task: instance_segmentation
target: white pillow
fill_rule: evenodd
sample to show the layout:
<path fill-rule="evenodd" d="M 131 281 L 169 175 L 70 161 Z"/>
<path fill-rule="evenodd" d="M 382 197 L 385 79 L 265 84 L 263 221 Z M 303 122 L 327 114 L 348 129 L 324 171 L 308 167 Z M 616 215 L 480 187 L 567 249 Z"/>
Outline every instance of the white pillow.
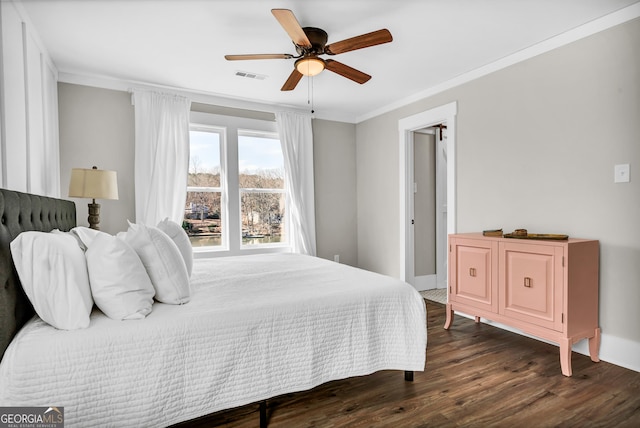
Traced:
<path fill-rule="evenodd" d="M 92 244 L 85 252 L 89 274 L 90 285 L 94 300 L 99 309 L 110 318 L 120 320 L 142 319 L 152 311 L 153 298 L 155 291 L 142 262 L 133 248 L 123 240 L 107 234 L 97 235 Z"/>
<path fill-rule="evenodd" d="M 140 258 L 151 280 L 156 292 L 155 297 L 159 302 L 173 304 L 183 304 L 189 302 L 191 291 L 186 266 L 178 248 L 168 235 L 155 227 L 138 224 L 129 223 L 128 231 L 124 235 L 124 240 L 132 246 Z"/>
<path fill-rule="evenodd" d="M 86 252 L 87 249 L 91 244 L 97 235 L 109 235 L 104 232 L 97 230 L 79 226 L 74 228 L 67 232 L 64 232 L 57 229 L 52 230 L 50 233 L 59 234 L 68 234 L 76 239 L 77 243 L 82 250 Z"/>
<path fill-rule="evenodd" d="M 74 234 L 82 245 L 81 246 L 84 251 L 88 249 L 96 238 L 98 236 L 104 235 L 109 236 L 107 233 L 97 230 L 85 227 L 77 226 L 69 231 Z"/>
<path fill-rule="evenodd" d="M 38 315 L 46 322 L 59 329 L 70 330 L 89 327 L 90 315 L 93 305 L 85 257 L 75 238 L 69 234 L 63 233 L 57 234 L 29 231 L 18 235 L 10 244 L 12 255 L 16 269 L 24 290 Z"/>
<path fill-rule="evenodd" d="M 188 275 L 190 277 L 192 273 L 193 261 L 193 249 L 188 236 L 184 229 L 178 224 L 166 218 L 157 224 L 157 228 L 166 233 L 174 242 L 178 248 L 184 260 Z"/>

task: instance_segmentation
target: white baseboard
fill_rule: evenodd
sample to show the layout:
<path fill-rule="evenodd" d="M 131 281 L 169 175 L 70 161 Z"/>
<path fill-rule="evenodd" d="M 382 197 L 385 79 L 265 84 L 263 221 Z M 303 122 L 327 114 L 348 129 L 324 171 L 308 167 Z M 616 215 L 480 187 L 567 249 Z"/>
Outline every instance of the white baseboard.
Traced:
<path fill-rule="evenodd" d="M 625 368 L 638 372 L 640 372 L 640 343 L 626 339 L 606 334 L 602 331 L 599 355 L 600 360 Z M 525 333 L 519 330 L 501 323 L 488 320 L 481 318 L 482 322 L 508 331 L 558 346 L 558 344 Z M 583 355 L 589 356 L 588 345 L 588 341 L 583 340 L 572 346 L 572 350 Z M 470 319 L 474 319 L 474 317 L 464 313 L 455 312 L 455 314 Z"/>
<path fill-rule="evenodd" d="M 417 276 L 413 278 L 413 286 L 417 291 L 421 291 L 433 289 L 437 288 L 436 275 L 424 275 L 422 276 Z"/>

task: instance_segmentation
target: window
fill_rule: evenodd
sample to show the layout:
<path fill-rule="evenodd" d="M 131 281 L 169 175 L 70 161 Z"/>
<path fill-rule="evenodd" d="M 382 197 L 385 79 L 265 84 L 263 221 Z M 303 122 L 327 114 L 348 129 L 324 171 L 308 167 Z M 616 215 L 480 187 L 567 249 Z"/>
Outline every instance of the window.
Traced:
<path fill-rule="evenodd" d="M 192 126 L 190 133 L 190 161 L 187 186 L 187 196 L 185 210 L 184 226 L 194 247 L 201 247 L 206 246 L 221 247 L 224 241 L 223 202 L 226 198 L 223 197 L 221 153 L 222 144 L 224 137 L 224 129 L 199 126 Z"/>
<path fill-rule="evenodd" d="M 256 245 L 286 242 L 284 233 L 285 229 L 284 161 L 280 142 L 276 134 L 271 134 L 246 131 L 239 131 L 238 136 L 238 168 L 239 172 L 240 210 L 242 230 L 242 245 Z"/>
<path fill-rule="evenodd" d="M 190 136 L 190 160 L 184 224 L 195 251 L 208 251 L 214 254 L 241 254 L 255 252 L 281 251 L 288 248 L 284 158 L 274 122 L 192 112 Z"/>

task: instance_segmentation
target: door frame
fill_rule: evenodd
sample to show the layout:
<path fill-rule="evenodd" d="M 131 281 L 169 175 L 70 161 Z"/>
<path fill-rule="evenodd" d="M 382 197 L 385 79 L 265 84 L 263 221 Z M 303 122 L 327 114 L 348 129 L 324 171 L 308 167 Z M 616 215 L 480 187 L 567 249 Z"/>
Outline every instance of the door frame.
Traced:
<path fill-rule="evenodd" d="M 403 118 L 398 121 L 399 132 L 400 214 L 400 278 L 405 281 L 413 278 L 415 264 L 413 228 L 411 222 L 413 214 L 413 141 L 414 143 L 413 132 L 420 129 L 446 122 L 447 126 L 447 234 L 456 233 L 456 209 L 455 154 L 457 101 L 450 103 Z"/>

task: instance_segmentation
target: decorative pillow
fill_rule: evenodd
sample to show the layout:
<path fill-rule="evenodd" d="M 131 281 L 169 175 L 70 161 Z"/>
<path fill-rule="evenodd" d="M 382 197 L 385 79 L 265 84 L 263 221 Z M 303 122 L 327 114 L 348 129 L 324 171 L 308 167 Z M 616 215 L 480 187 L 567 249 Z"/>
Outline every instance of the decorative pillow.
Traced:
<path fill-rule="evenodd" d="M 155 297 L 159 302 L 173 304 L 183 304 L 189 302 L 191 290 L 186 266 L 177 246 L 169 236 L 157 228 L 140 224 L 129 223 L 128 231 L 123 235 L 126 242 L 130 244 L 139 256 L 150 278 L 156 293 Z"/>
<path fill-rule="evenodd" d="M 142 262 L 133 248 L 123 240 L 107 234 L 101 234 L 96 236 L 92 244 L 85 252 L 89 274 L 90 285 L 94 300 L 99 309 L 110 318 L 120 320 L 142 319 L 152 311 L 153 298 L 155 291 Z"/>
<path fill-rule="evenodd" d="M 74 237 L 65 233 L 50 233 L 27 231 L 18 235 L 10 244 L 12 255 L 16 269 L 24 290 L 38 315 L 46 322 L 59 329 L 70 330 L 88 327 L 93 304 L 84 254 Z"/>
<path fill-rule="evenodd" d="M 166 218 L 157 224 L 157 228 L 164 232 L 172 239 L 178 248 L 184 260 L 188 275 L 190 277 L 192 272 L 193 262 L 193 249 L 188 236 L 184 229 L 178 224 Z"/>

